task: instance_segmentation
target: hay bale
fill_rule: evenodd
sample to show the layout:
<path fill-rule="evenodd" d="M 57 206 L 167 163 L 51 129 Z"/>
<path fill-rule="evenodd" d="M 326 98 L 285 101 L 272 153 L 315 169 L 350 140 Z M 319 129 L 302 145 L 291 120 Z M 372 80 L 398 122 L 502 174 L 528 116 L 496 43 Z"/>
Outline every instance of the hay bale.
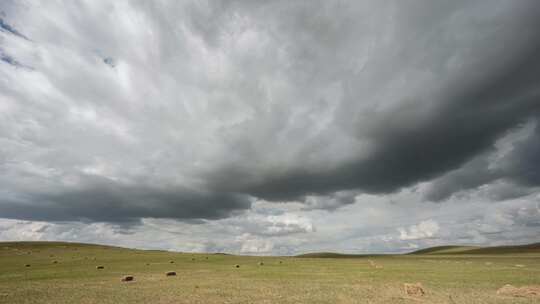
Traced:
<path fill-rule="evenodd" d="M 170 271 L 166 273 L 166 276 L 176 276 L 176 272 L 172 271 Z"/>
<path fill-rule="evenodd" d="M 516 287 L 509 284 L 504 285 L 504 286 L 497 290 L 497 295 L 505 296 L 520 297 L 540 297 L 540 286 L 530 286 Z"/>
<path fill-rule="evenodd" d="M 282 264 L 284 262 L 280 260 L 279 263 L 280 264 Z"/>
<path fill-rule="evenodd" d="M 134 281 L 134 276 L 128 275 L 126 276 L 124 276 L 121 281 L 125 282 Z"/>
<path fill-rule="evenodd" d="M 369 260 L 368 261 L 369 263 L 372 268 L 378 269 L 382 269 L 384 267 L 381 265 L 379 265 L 374 262 L 375 261 Z"/>
<path fill-rule="evenodd" d="M 485 265 L 488 266 L 492 265 L 494 263 L 490 262 L 485 262 Z"/>
<path fill-rule="evenodd" d="M 425 295 L 425 291 L 421 283 L 404 283 L 404 289 L 406 294 L 410 296 L 423 296 Z"/>
<path fill-rule="evenodd" d="M 236 263 L 235 268 L 240 268 L 240 266 L 241 265 L 237 264 Z"/>
<path fill-rule="evenodd" d="M 31 267 L 31 265 L 29 264 L 25 264 L 25 267 Z"/>
<path fill-rule="evenodd" d="M 54 262 L 53 260 L 53 264 L 57 264 L 59 262 L 55 260 Z"/>
<path fill-rule="evenodd" d="M 172 261 L 169 261 L 170 264 L 174 264 L 175 262 L 171 260 Z"/>
<path fill-rule="evenodd" d="M 264 264 L 262 261 L 258 263 L 259 266 L 263 266 Z"/>
<path fill-rule="evenodd" d="M 192 261 L 195 261 L 195 258 L 191 258 Z"/>
<path fill-rule="evenodd" d="M 96 266 L 96 269 L 100 270 L 98 269 L 104 269 L 104 266 L 100 265 L 98 266 Z"/>
<path fill-rule="evenodd" d="M 205 259 L 208 260 L 208 256 L 206 256 Z"/>
<path fill-rule="evenodd" d="M 524 268 L 526 266 L 522 264 L 516 264 L 515 267 L 522 268 Z"/>
<path fill-rule="evenodd" d="M 513 295 L 519 289 L 509 284 L 507 284 L 497 290 L 496 293 L 498 295 Z"/>

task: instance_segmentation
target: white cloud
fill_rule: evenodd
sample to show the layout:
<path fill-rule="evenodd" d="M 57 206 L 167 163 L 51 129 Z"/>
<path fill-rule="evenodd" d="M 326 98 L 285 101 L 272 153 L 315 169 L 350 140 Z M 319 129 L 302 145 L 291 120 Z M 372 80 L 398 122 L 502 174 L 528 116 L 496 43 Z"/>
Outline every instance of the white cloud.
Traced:
<path fill-rule="evenodd" d="M 267 239 L 264 239 L 259 237 L 255 237 L 248 234 L 243 234 L 237 238 L 237 242 L 241 243 L 240 253 L 247 254 L 270 254 L 274 246 L 273 242 Z"/>
<path fill-rule="evenodd" d="M 402 228 L 397 228 L 400 234 L 399 238 L 402 240 L 414 240 L 430 238 L 435 237 L 438 233 L 440 229 L 439 225 L 436 221 L 429 219 L 431 220 L 422 221 L 417 225 L 411 225 L 408 229 Z"/>

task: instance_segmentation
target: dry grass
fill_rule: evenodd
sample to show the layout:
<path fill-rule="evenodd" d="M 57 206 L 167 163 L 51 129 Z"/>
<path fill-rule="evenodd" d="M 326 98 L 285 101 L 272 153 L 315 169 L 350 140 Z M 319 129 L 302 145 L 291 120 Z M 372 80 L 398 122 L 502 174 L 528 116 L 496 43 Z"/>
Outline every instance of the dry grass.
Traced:
<path fill-rule="evenodd" d="M 540 297 L 540 286 L 529 286 L 515 287 L 509 284 L 506 284 L 498 290 L 497 289 L 497 294 L 500 295 L 504 296 L 521 297 L 531 297 L 533 298 Z"/>
<path fill-rule="evenodd" d="M 206 255 L 173 253 L 158 251 L 139 251 L 104 247 L 78 246 L 73 250 L 72 245 L 60 244 L 45 246 L 8 245 L 0 244 L 0 303 L 163 303 L 362 303 L 540 303 L 538 297 L 519 297 L 497 294 L 497 290 L 508 283 L 518 287 L 540 285 L 540 255 L 509 255 L 445 256 L 389 256 L 349 259 L 288 258 L 280 257 L 243 257 L 228 255 L 213 255 L 207 260 Z M 403 283 L 419 282 L 425 291 L 423 296 L 407 295 Z M 96 263 L 86 257 L 95 257 L 106 269 L 95 271 Z M 134 276 L 136 280 L 126 283 L 120 281 L 127 274 Z M 178 280 L 163 275 L 171 271 L 177 272 Z M 50 256 L 63 262 L 54 265 Z M 518 263 L 527 267 L 514 267 Z M 265 267 L 260 267 L 258 262 L 263 262 Z M 375 266 L 384 264 L 384 269 Z M 23 266 L 31 263 L 29 269 Z M 230 266 L 241 265 L 238 269 Z"/>

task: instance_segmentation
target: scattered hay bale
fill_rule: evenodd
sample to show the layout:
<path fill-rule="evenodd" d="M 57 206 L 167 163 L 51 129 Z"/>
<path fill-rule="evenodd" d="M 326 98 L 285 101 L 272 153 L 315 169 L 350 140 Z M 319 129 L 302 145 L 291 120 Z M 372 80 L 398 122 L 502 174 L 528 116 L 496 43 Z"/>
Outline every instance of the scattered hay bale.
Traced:
<path fill-rule="evenodd" d="M 191 258 L 192 261 L 195 261 L 195 258 Z"/>
<path fill-rule="evenodd" d="M 259 266 L 263 266 L 264 264 L 262 261 L 258 263 Z"/>
<path fill-rule="evenodd" d="M 31 265 L 29 264 L 25 264 L 25 267 L 31 267 Z"/>
<path fill-rule="evenodd" d="M 104 269 L 104 266 L 100 265 L 98 266 L 96 266 L 96 269 L 100 270 L 98 269 Z"/>
<path fill-rule="evenodd" d="M 540 297 L 540 286 L 530 286 L 516 287 L 509 284 L 504 285 L 504 286 L 497 290 L 497 295 L 505 296 L 520 297 Z"/>
<path fill-rule="evenodd" d="M 240 268 L 240 266 L 241 265 L 237 264 L 236 263 L 235 268 Z"/>
<path fill-rule="evenodd" d="M 172 271 L 170 271 L 166 273 L 166 276 L 176 276 L 176 272 Z"/>
<path fill-rule="evenodd" d="M 423 296 L 425 295 L 425 291 L 421 283 L 404 283 L 404 289 L 406 294 L 410 296 Z"/>
<path fill-rule="evenodd" d="M 374 262 L 375 261 L 369 260 L 368 261 L 369 263 L 372 268 L 378 269 L 382 269 L 384 267 L 381 265 L 379 265 Z"/>
<path fill-rule="evenodd" d="M 151 263 L 146 263 L 146 266 L 149 266 L 150 264 Z"/>
<path fill-rule="evenodd" d="M 284 262 L 280 260 L 279 263 L 280 264 L 282 264 Z"/>
<path fill-rule="evenodd" d="M 519 289 L 509 284 L 507 284 L 497 290 L 496 293 L 498 295 L 512 295 Z"/>
<path fill-rule="evenodd" d="M 56 260 L 51 263 L 56 264 L 59 262 L 57 261 Z"/>
<path fill-rule="evenodd" d="M 171 260 L 172 261 L 169 261 L 170 264 L 174 264 L 175 262 Z"/>
<path fill-rule="evenodd" d="M 208 256 L 206 256 L 205 259 L 208 260 Z"/>
<path fill-rule="evenodd" d="M 124 282 L 134 281 L 134 276 L 128 275 L 126 276 L 125 276 L 120 280 Z"/>

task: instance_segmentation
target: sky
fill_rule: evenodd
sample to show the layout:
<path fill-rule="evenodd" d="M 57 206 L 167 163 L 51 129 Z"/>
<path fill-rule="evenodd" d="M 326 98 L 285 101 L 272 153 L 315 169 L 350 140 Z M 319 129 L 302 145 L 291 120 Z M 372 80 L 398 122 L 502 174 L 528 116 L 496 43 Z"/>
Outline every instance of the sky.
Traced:
<path fill-rule="evenodd" d="M 4 0 L 0 2 L 0 240 L 53 240 L 98 243 L 148 249 L 264 255 L 288 255 L 318 251 L 361 253 L 405 252 L 430 246 L 460 244 L 483 246 L 540 242 L 540 4 L 537 0 L 375 1 L 279 1 L 101 1 L 44 1 Z"/>

